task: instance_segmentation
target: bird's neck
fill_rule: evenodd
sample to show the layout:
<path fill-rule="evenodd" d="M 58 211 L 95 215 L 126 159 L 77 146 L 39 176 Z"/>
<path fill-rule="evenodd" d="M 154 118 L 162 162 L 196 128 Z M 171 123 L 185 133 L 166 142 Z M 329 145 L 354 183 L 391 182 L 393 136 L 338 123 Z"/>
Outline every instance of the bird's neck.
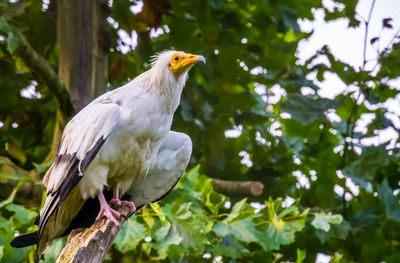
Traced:
<path fill-rule="evenodd" d="M 169 113 L 173 114 L 179 105 L 181 94 L 187 78 L 187 73 L 184 73 L 177 81 L 172 74 L 168 75 L 169 74 L 159 74 L 157 70 L 150 69 L 138 77 L 138 83 L 140 87 L 144 89 L 144 91 L 150 95 L 155 97 L 159 102 L 161 107 L 165 109 Z"/>

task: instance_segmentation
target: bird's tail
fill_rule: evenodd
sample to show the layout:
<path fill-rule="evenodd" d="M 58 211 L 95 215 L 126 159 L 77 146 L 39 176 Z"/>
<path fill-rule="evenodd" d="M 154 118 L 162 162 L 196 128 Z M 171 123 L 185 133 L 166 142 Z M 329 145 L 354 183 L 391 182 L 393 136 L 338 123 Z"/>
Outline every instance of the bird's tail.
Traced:
<path fill-rule="evenodd" d="M 27 234 L 25 235 L 19 236 L 13 239 L 10 244 L 11 244 L 11 246 L 16 248 L 20 248 L 36 244 L 38 240 L 37 237 L 38 232 L 34 232 L 34 233 Z"/>

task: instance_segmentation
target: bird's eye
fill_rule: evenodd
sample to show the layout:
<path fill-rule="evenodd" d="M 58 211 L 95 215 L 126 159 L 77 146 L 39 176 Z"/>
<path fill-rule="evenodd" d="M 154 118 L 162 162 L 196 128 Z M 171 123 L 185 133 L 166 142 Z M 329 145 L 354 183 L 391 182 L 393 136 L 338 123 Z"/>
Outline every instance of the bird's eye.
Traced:
<path fill-rule="evenodd" d="M 176 61 L 180 60 L 178 59 L 180 58 L 176 56 L 174 59 Z"/>

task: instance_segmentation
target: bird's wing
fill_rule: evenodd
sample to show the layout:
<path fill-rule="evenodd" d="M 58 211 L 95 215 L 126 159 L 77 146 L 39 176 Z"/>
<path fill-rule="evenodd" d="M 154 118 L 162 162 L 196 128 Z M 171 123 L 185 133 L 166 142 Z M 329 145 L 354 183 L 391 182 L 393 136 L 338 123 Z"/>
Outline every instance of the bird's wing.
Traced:
<path fill-rule="evenodd" d="M 191 156 L 192 144 L 190 137 L 187 134 L 170 131 L 162 143 L 158 152 L 155 160 L 146 177 L 145 177 L 138 183 L 133 185 L 128 192 L 130 198 L 135 204 L 137 208 L 139 208 L 147 204 L 161 199 L 171 191 L 178 181 L 186 168 Z"/>
<path fill-rule="evenodd" d="M 94 101 L 77 114 L 67 125 L 63 133 L 56 160 L 46 174 L 43 180 L 47 188 L 47 194 L 44 206 L 41 211 L 40 215 L 38 235 L 39 241 L 38 250 L 40 254 L 51 240 L 61 235 L 78 212 L 83 204 L 82 198 L 76 186 L 84 175 L 84 171 L 95 157 L 113 130 L 117 127 L 121 117 L 120 106 L 110 101 L 105 100 L 100 98 Z"/>

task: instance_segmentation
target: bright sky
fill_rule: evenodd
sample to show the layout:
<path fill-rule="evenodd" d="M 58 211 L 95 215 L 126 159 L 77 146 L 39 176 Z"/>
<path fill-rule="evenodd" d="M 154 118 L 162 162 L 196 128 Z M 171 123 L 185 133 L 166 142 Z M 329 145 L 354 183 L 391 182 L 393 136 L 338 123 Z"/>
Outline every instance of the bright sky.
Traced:
<path fill-rule="evenodd" d="M 336 58 L 352 66 L 357 69 L 361 69 L 363 62 L 363 51 L 365 31 L 365 26 L 361 25 L 356 28 L 347 28 L 348 22 L 345 18 L 326 23 L 324 20 L 324 14 L 322 10 L 313 10 L 315 21 L 300 21 L 301 30 L 308 32 L 314 31 L 311 37 L 307 40 L 302 41 L 299 45 L 298 50 L 299 63 L 303 62 L 315 53 L 319 49 L 323 46 L 327 45 Z M 381 50 L 389 44 L 393 37 L 400 29 L 400 1 L 386 0 L 376 0 L 374 10 L 372 14 L 369 29 L 366 53 L 367 61 L 371 61 L 366 66 L 367 71 L 373 69 L 377 56 L 376 48 Z M 321 97 L 332 98 L 346 90 L 350 91 L 355 89 L 355 87 L 348 87 L 334 74 L 324 74 L 325 81 L 321 82 L 316 82 L 321 89 L 318 93 Z M 393 148 L 399 134 L 392 128 L 387 128 L 373 137 L 364 139 L 360 142 L 365 145 L 376 145 L 384 142 L 391 141 L 389 147 Z M 383 105 L 390 113 L 384 115 L 393 121 L 396 128 L 400 128 L 400 98 L 399 95 L 394 99 L 392 99 Z M 359 16 L 367 20 L 373 0 L 360 0 L 356 10 Z M 374 114 L 364 114 L 361 119 L 357 123 L 356 131 L 361 132 L 366 132 L 366 125 L 375 118 Z M 298 171 L 292 175 L 297 177 L 299 186 L 309 188 L 309 179 Z M 346 186 L 354 196 L 358 195 L 359 189 L 350 178 L 346 178 Z M 390 30 L 386 29 L 382 30 L 382 18 L 393 18 L 392 23 L 393 29 Z M 328 263 L 332 256 L 320 253 L 317 256 L 316 263 Z M 323 0 L 323 5 L 331 10 L 336 5 L 332 0 Z M 380 42 L 374 47 L 369 43 L 370 39 L 380 35 Z M 344 192 L 344 188 L 335 184 L 335 193 L 342 196 Z M 400 80 L 390 81 L 390 86 L 400 90 Z M 328 117 L 332 119 L 338 119 L 335 113 L 329 113 Z M 345 199 L 353 198 L 350 193 L 346 193 Z M 344 175 L 338 170 L 338 178 L 344 178 Z M 327 62 L 322 58 L 319 62 Z M 314 76 L 309 76 L 315 80 Z"/>
<path fill-rule="evenodd" d="M 345 18 L 329 22 L 324 22 L 324 14 L 322 10 L 313 10 L 315 20 L 313 23 L 309 21 L 300 21 L 301 30 L 308 32 L 315 30 L 310 38 L 301 42 L 298 49 L 299 63 L 303 62 L 311 56 L 324 45 L 328 46 L 337 59 L 351 65 L 356 69 L 360 69 L 363 63 L 363 52 L 365 28 L 363 24 L 356 28 L 347 28 L 348 22 Z M 400 28 L 400 1 L 386 0 L 376 0 L 374 10 L 372 14 L 369 29 L 366 54 L 367 62 L 366 69 L 370 70 L 374 67 L 377 56 L 376 48 L 381 50 L 388 45 Z M 321 97 L 332 98 L 346 90 L 351 91 L 356 87 L 347 87 L 335 74 L 327 73 L 323 82 L 314 81 L 322 88 L 318 93 Z M 390 148 L 394 148 L 398 133 L 392 128 L 387 128 L 373 137 L 364 139 L 361 142 L 366 145 L 376 145 L 384 142 L 391 141 Z M 400 128 L 400 97 L 398 95 L 395 99 L 391 99 L 383 105 L 390 113 L 386 114 L 386 117 L 392 120 L 396 128 Z M 372 0 L 360 0 L 356 10 L 359 15 L 366 20 L 368 17 Z M 358 120 L 356 131 L 362 131 L 366 132 L 366 125 L 374 119 L 374 114 L 364 114 L 359 122 Z M 392 22 L 393 30 L 386 29 L 382 30 L 382 18 L 393 18 Z M 331 10 L 335 5 L 332 0 L 323 0 L 324 6 Z M 392 87 L 400 90 L 400 79 L 389 82 Z M 373 46 L 369 43 L 370 39 L 379 36 L 381 41 Z M 330 113 L 328 116 L 333 119 L 337 119 L 334 113 Z M 327 62 L 322 57 L 319 62 Z M 314 76 L 309 76 L 315 80 Z M 369 108 L 374 109 L 371 105 Z"/>

